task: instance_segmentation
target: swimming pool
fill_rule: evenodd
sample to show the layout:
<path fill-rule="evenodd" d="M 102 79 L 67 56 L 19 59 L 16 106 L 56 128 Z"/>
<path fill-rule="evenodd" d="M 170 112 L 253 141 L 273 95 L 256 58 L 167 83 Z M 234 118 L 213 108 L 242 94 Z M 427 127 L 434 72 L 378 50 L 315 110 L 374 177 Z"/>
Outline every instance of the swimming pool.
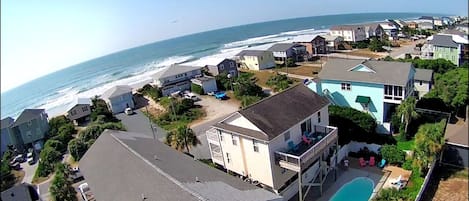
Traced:
<path fill-rule="evenodd" d="M 358 177 L 349 182 L 340 188 L 333 196 L 330 200 L 331 201 L 346 201 L 350 200 L 359 201 L 368 201 L 373 191 L 374 186 L 374 182 L 370 179 L 365 177 Z"/>

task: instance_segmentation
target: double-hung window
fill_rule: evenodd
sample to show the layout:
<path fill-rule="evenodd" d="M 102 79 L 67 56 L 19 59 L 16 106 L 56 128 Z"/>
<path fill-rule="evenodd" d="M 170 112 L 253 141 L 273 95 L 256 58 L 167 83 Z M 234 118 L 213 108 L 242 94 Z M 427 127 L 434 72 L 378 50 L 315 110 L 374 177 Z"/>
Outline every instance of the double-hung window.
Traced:
<path fill-rule="evenodd" d="M 341 89 L 343 90 L 350 91 L 351 89 L 351 83 L 341 83 Z"/>
<path fill-rule="evenodd" d="M 237 146 L 237 137 L 234 135 L 232 135 L 232 142 L 234 146 Z"/>
<path fill-rule="evenodd" d="M 254 152 L 259 152 L 259 149 L 257 140 L 253 139 L 253 148 Z"/>

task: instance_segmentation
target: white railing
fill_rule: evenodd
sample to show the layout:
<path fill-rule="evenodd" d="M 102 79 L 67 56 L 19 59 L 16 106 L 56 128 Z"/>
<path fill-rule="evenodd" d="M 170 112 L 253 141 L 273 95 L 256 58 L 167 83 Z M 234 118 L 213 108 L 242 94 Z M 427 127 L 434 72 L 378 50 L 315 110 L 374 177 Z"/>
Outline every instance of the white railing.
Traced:
<path fill-rule="evenodd" d="M 214 128 L 212 128 L 206 131 L 206 135 L 208 140 L 211 140 L 217 143 L 219 143 L 219 138 L 218 134 L 219 135 L 216 129 Z"/>

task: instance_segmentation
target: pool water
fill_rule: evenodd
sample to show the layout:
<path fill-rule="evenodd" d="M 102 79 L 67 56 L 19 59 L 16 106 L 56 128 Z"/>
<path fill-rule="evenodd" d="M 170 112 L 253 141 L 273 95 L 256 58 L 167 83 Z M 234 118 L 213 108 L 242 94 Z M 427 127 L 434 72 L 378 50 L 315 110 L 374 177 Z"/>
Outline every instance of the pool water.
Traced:
<path fill-rule="evenodd" d="M 330 200 L 331 201 L 368 201 L 373 191 L 374 186 L 374 182 L 370 179 L 365 177 L 360 177 L 354 179 L 343 186 L 336 192 Z"/>

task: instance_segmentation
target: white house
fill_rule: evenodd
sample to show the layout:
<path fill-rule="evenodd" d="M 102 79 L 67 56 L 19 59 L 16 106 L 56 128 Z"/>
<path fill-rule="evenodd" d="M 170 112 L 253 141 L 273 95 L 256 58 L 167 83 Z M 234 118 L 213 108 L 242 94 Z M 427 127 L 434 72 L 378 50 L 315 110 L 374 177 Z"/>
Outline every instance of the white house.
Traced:
<path fill-rule="evenodd" d="M 83 122 L 88 120 L 91 113 L 91 109 L 90 107 L 92 103 L 90 98 L 76 98 L 69 106 L 66 111 L 66 117 L 72 121 L 77 125 Z"/>
<path fill-rule="evenodd" d="M 330 28 L 330 32 L 329 32 L 331 36 L 338 36 L 343 37 L 344 41 L 351 42 L 356 42 L 366 40 L 366 36 L 365 27 L 362 25 L 341 25 L 339 26 L 334 26 Z"/>
<path fill-rule="evenodd" d="M 198 85 L 199 86 L 203 88 L 204 93 L 214 92 L 218 90 L 215 78 L 210 76 L 206 76 L 202 77 L 198 77 L 191 79 L 192 84 Z"/>
<path fill-rule="evenodd" d="M 303 84 L 299 84 L 232 114 L 216 124 L 206 133 L 211 155 L 212 161 L 222 166 L 229 171 L 245 178 L 260 182 L 265 188 L 269 188 L 288 200 L 298 192 L 298 181 L 301 185 L 308 182 L 314 183 L 313 178 L 319 178 L 323 181 L 330 171 L 336 168 L 338 141 L 337 128 L 328 126 L 329 120 L 328 109 L 329 101 L 325 98 L 318 95 Z M 301 180 L 295 179 L 296 175 L 301 175 Z M 322 186 L 322 182 L 314 184 Z"/>
<path fill-rule="evenodd" d="M 327 44 L 326 45 L 327 52 L 331 52 L 332 51 L 337 50 L 339 49 L 339 45 L 344 41 L 343 37 L 339 36 L 334 36 L 327 34 L 329 35 L 323 35 Z"/>
<path fill-rule="evenodd" d="M 106 103 L 107 103 L 108 107 L 112 113 L 116 114 L 117 113 L 124 112 L 126 108 L 134 108 L 135 106 L 133 99 L 132 90 L 133 89 L 129 86 L 125 85 L 118 85 L 111 88 L 104 92 L 101 96 Z"/>
<path fill-rule="evenodd" d="M 261 70 L 270 68 L 275 67 L 275 63 L 273 54 L 271 51 L 259 50 L 244 50 L 242 51 L 236 55 L 236 57 L 241 68 L 246 68 L 252 70 Z"/>
<path fill-rule="evenodd" d="M 433 82 L 433 70 L 427 69 L 422 69 L 416 68 L 416 72 L 414 78 L 414 89 L 417 94 L 416 94 L 420 100 L 420 98 L 421 98 L 427 93 L 431 90 Z"/>
<path fill-rule="evenodd" d="M 191 88 L 191 79 L 202 76 L 201 67 L 193 66 L 188 66 L 173 64 L 158 72 L 152 76 L 153 80 L 153 84 L 161 88 L 162 94 L 163 96 L 167 96 L 174 92 L 188 90 Z"/>
<path fill-rule="evenodd" d="M 380 25 L 384 31 L 384 32 L 389 38 L 389 40 L 396 40 L 398 36 L 398 28 L 393 24 L 389 22 L 390 23 L 381 23 Z"/>

